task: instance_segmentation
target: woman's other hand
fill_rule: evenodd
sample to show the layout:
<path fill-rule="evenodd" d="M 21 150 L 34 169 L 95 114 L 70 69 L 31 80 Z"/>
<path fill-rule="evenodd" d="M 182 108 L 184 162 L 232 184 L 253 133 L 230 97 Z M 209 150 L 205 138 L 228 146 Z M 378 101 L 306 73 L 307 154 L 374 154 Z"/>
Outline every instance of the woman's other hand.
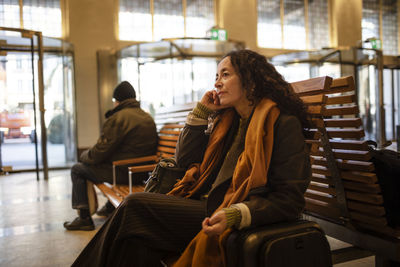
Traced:
<path fill-rule="evenodd" d="M 212 236 L 213 235 L 219 235 L 223 233 L 226 229 L 227 227 L 227 219 L 224 211 L 222 209 L 210 217 L 206 217 L 203 221 L 202 224 L 202 228 L 204 232 L 208 235 Z"/>

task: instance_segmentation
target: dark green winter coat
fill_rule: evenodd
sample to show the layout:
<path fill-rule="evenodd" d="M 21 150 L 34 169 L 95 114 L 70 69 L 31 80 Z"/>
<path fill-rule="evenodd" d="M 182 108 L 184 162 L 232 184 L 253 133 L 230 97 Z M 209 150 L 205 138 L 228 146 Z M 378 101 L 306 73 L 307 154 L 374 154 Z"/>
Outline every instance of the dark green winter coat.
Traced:
<path fill-rule="evenodd" d="M 156 152 L 157 144 L 157 133 L 155 123 L 151 116 L 140 108 L 139 102 L 134 99 L 128 99 L 123 101 L 115 108 L 106 114 L 107 119 L 102 128 L 101 134 L 96 144 L 91 148 L 83 152 L 79 160 L 86 165 L 90 166 L 98 178 L 104 176 L 104 181 L 112 182 L 112 162 L 117 160 L 152 155 Z M 127 173 L 126 168 L 119 170 L 119 183 L 127 183 Z"/>

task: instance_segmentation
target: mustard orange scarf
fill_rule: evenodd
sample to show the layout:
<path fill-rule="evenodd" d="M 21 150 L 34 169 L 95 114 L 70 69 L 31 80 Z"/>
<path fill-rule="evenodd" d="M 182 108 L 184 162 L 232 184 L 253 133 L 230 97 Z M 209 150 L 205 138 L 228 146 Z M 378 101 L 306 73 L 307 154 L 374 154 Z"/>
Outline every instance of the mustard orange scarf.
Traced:
<path fill-rule="evenodd" d="M 244 150 L 240 156 L 234 171 L 231 184 L 226 193 L 223 202 L 217 210 L 242 201 L 246 198 L 251 189 L 267 185 L 267 174 L 272 154 L 274 135 L 273 129 L 280 112 L 273 100 L 264 99 L 256 106 L 246 134 Z M 205 153 L 204 158 L 201 164 L 194 164 L 190 167 L 181 181 L 175 185 L 174 189 L 167 194 L 185 197 L 191 197 L 201 186 L 206 180 L 221 157 L 224 142 L 233 120 L 234 114 L 234 110 L 226 110 L 216 119 L 215 128 L 210 137 Z M 176 267 L 193 266 L 200 267 L 221 266 L 225 265 L 223 242 L 230 232 L 229 228 L 221 236 L 208 236 L 202 230 L 197 234 L 187 247 L 184 252 L 178 260 L 173 266 Z"/>

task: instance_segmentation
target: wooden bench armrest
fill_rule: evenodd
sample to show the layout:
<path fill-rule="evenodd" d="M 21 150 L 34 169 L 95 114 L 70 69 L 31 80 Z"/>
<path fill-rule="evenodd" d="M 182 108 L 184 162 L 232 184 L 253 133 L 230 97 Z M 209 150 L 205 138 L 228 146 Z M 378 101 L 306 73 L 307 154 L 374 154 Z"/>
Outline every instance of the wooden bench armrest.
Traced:
<path fill-rule="evenodd" d="M 113 161 L 113 166 L 117 166 L 133 164 L 141 163 L 146 162 L 152 161 L 157 162 L 158 160 L 158 156 L 156 155 L 150 155 L 152 156 L 148 156 L 133 158 L 123 160 Z"/>
<path fill-rule="evenodd" d="M 149 172 L 153 170 L 156 166 L 158 164 L 152 164 L 148 165 L 136 166 L 128 167 L 129 187 L 129 194 L 133 193 L 132 192 L 132 184 L 133 186 L 132 178 L 132 174 L 134 173 L 138 173 Z"/>
<path fill-rule="evenodd" d="M 113 186 L 115 186 L 117 182 L 116 181 L 116 167 L 119 166 L 130 165 L 134 164 L 138 164 L 148 162 L 157 162 L 159 158 L 157 155 L 150 155 L 152 156 L 148 156 L 133 158 L 123 160 L 113 161 Z"/>
<path fill-rule="evenodd" d="M 129 172 L 131 173 L 135 173 L 148 172 L 153 171 L 157 164 L 150 164 L 148 165 L 136 166 L 128 167 Z"/>

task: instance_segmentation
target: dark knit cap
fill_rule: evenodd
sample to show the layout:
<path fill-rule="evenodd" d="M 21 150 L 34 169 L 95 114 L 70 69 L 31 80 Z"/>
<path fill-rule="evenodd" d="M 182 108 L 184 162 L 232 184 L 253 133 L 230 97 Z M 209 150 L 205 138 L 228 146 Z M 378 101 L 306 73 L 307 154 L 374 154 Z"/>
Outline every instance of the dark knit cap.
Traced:
<path fill-rule="evenodd" d="M 115 88 L 113 94 L 113 98 L 117 100 L 119 102 L 121 102 L 127 99 L 134 98 L 136 98 L 136 93 L 133 87 L 129 82 L 125 81 L 123 81 Z"/>

